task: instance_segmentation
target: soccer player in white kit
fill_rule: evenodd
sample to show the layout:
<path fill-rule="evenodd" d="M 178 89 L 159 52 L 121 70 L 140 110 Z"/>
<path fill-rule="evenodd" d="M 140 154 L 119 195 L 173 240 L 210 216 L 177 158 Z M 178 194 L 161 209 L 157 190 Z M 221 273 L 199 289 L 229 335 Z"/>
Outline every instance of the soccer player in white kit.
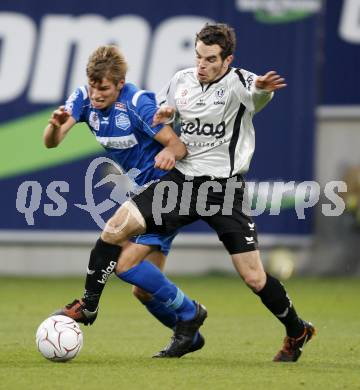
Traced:
<path fill-rule="evenodd" d="M 234 266 L 247 285 L 260 297 L 263 303 L 285 326 L 287 334 L 282 348 L 274 358 L 274 361 L 296 361 L 299 357 L 303 347 L 313 336 L 315 332 L 313 325 L 300 319 L 282 284 L 275 278 L 265 273 L 258 248 L 256 227 L 251 218 L 243 213 L 242 206 L 244 184 L 242 174 L 248 170 L 255 146 L 255 136 L 252 121 L 253 115 L 264 107 L 271 99 L 275 90 L 285 87 L 284 80 L 273 70 L 260 77 L 247 71 L 230 67 L 235 47 L 235 34 L 233 29 L 224 24 L 206 25 L 196 37 L 196 47 L 197 67 L 178 71 L 160 96 L 161 103 L 175 108 L 181 120 L 181 138 L 188 150 L 188 157 L 176 163 L 176 169 L 163 177 L 162 181 L 176 183 L 180 194 L 173 210 L 161 216 L 163 225 L 157 226 L 153 213 L 156 207 L 149 211 L 149 205 L 153 196 L 150 190 L 133 199 L 145 220 L 147 231 L 158 231 L 169 232 L 201 218 L 210 225 L 216 232 L 231 256 Z M 202 187 L 208 189 L 206 207 L 200 215 L 198 204 Z M 226 212 L 226 197 L 232 187 L 234 195 L 231 212 Z M 159 109 L 156 120 L 168 115 L 168 108 Z M 193 185 L 191 195 L 182 190 L 190 180 Z M 211 215 L 207 211 L 214 206 L 218 206 L 218 211 Z M 184 203 L 189 205 L 188 213 L 184 213 Z M 166 349 L 171 351 L 175 341 Z"/>

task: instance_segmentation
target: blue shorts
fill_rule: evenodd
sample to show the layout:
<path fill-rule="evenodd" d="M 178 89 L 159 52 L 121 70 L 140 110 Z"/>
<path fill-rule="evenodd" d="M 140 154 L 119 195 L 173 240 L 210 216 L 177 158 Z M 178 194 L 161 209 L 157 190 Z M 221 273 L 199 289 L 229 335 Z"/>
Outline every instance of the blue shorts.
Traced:
<path fill-rule="evenodd" d="M 160 233 L 152 234 L 152 233 L 140 235 L 134 237 L 130 239 L 130 241 L 139 244 L 155 246 L 157 246 L 159 251 L 160 251 L 165 255 L 167 256 L 170 250 L 173 241 L 178 232 L 176 231 L 170 234 L 158 234 Z"/>

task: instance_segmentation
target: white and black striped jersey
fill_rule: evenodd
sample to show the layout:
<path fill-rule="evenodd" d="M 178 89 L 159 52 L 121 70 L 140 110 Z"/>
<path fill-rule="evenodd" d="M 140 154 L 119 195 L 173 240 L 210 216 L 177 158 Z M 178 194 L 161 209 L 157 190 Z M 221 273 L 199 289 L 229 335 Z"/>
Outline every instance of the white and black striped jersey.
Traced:
<path fill-rule="evenodd" d="M 272 97 L 272 93 L 257 89 L 255 85 L 256 75 L 243 69 L 229 68 L 228 72 L 221 78 L 209 84 L 201 84 L 196 75 L 196 68 L 189 68 L 176 73 L 169 83 L 157 96 L 158 104 L 166 104 L 176 108 L 181 122 L 181 139 L 189 150 L 186 158 L 177 162 L 176 168 L 184 174 L 192 176 L 202 176 L 206 175 L 218 178 L 225 178 L 247 171 L 255 148 L 255 136 L 252 120 L 254 113 L 264 107 Z"/>

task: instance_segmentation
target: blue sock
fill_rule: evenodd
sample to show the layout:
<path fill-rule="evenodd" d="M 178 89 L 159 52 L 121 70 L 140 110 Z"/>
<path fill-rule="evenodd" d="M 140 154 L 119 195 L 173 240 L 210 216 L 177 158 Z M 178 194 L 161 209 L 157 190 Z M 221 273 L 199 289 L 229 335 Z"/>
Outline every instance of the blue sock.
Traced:
<path fill-rule="evenodd" d="M 154 298 L 151 300 L 146 302 L 142 302 L 149 312 L 159 321 L 164 325 L 169 328 L 174 330 L 176 325 L 177 320 L 177 316 L 174 310 L 168 308 L 163 304 Z M 199 339 L 199 331 L 194 336 L 192 344 L 196 344 Z"/>
<path fill-rule="evenodd" d="M 146 302 L 142 302 L 149 312 L 160 322 L 167 327 L 174 330 L 176 325 L 177 320 L 177 316 L 174 310 L 168 308 L 163 304 L 154 298 L 151 300 Z M 196 332 L 192 342 L 193 345 L 197 343 L 199 339 L 199 332 Z"/>
<path fill-rule="evenodd" d="M 151 300 L 146 302 L 142 302 L 149 312 L 159 321 L 164 325 L 169 328 L 174 330 L 176 325 L 177 320 L 177 316 L 174 311 L 168 308 L 163 304 L 154 298 Z M 193 345 L 199 341 L 199 332 L 196 332 L 192 342 Z"/>
<path fill-rule="evenodd" d="M 192 319 L 196 313 L 196 308 L 194 303 L 174 284 L 155 266 L 146 260 L 144 260 L 134 267 L 125 272 L 116 275 L 121 279 L 126 282 L 137 286 L 150 293 L 159 301 L 164 304 L 168 308 L 174 310 L 180 321 L 186 321 Z"/>
<path fill-rule="evenodd" d="M 144 305 L 151 314 L 159 321 L 164 325 L 170 329 L 174 329 L 177 321 L 177 316 L 174 310 L 171 309 L 167 307 L 161 302 L 154 298 L 149 301 L 145 302 L 143 302 Z"/>

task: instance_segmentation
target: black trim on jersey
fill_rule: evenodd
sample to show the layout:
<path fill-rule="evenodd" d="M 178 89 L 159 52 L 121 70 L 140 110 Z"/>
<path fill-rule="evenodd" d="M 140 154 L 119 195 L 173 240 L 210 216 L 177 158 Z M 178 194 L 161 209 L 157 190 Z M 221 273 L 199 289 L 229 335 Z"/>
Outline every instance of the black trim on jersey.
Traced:
<path fill-rule="evenodd" d="M 166 96 L 168 96 L 170 90 L 171 84 L 169 84 L 169 85 L 166 92 Z M 166 101 L 166 99 L 162 101 L 158 104 L 159 106 L 163 105 Z"/>
<path fill-rule="evenodd" d="M 206 85 L 205 90 L 204 89 L 204 83 L 203 85 L 200 81 L 200 84 L 204 93 L 205 92 L 209 89 L 210 85 L 211 87 L 214 83 L 215 84 L 219 82 L 230 72 L 232 68 L 229 67 L 224 75 L 222 76 L 218 79 L 213 81 Z"/>
<path fill-rule="evenodd" d="M 240 132 L 241 121 L 246 108 L 241 102 L 237 115 L 236 116 L 236 117 L 233 129 L 233 132 L 229 146 L 230 168 L 230 172 L 229 177 L 233 176 L 235 157 L 235 149 L 239 138 Z"/>
<path fill-rule="evenodd" d="M 246 89 L 246 84 L 243 74 L 241 72 L 240 68 L 237 68 L 235 71 L 235 72 L 238 76 L 241 82 L 244 86 Z"/>
<path fill-rule="evenodd" d="M 235 157 L 235 149 L 239 138 L 240 132 L 241 121 L 246 108 L 242 103 L 241 103 L 236 117 L 233 129 L 233 133 L 231 139 L 229 147 L 230 167 L 230 177 L 233 176 Z M 241 82 L 244 86 L 246 89 L 246 83 L 243 75 L 240 69 L 241 68 L 237 68 L 236 67 L 235 72 L 238 76 Z"/>

